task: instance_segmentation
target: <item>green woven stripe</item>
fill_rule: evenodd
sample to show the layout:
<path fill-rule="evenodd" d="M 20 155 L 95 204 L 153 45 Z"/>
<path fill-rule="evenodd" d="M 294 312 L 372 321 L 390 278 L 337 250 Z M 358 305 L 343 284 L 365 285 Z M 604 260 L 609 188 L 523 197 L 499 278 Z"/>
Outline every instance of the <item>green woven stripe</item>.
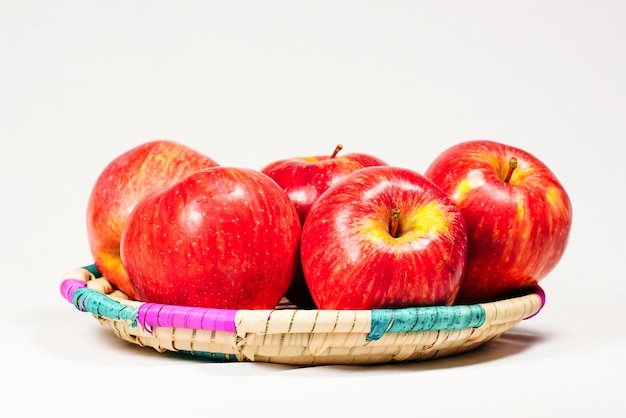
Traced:
<path fill-rule="evenodd" d="M 97 268 L 95 264 L 91 264 L 91 265 L 84 266 L 83 268 L 88 271 L 92 274 L 94 275 L 94 277 L 98 278 L 102 277 L 102 275 L 98 268 Z"/>
<path fill-rule="evenodd" d="M 131 321 L 131 326 L 137 326 L 136 322 L 138 309 L 121 303 L 92 289 L 84 287 L 76 289 L 72 296 L 72 300 L 75 307 L 80 310 L 89 312 L 99 316 L 117 320 L 126 320 Z"/>
<path fill-rule="evenodd" d="M 216 353 L 211 352 L 193 351 L 179 350 L 178 353 L 180 353 L 191 356 L 199 357 L 210 360 L 218 362 L 223 362 L 238 361 L 236 356 L 232 354 Z"/>
<path fill-rule="evenodd" d="M 385 333 L 439 330 L 459 330 L 467 328 L 473 328 L 481 326 L 485 320 L 485 312 L 481 305 L 460 305 L 458 306 L 446 306 L 422 307 L 399 309 L 378 309 L 372 310 L 371 329 L 367 339 L 376 340 L 382 337 Z"/>

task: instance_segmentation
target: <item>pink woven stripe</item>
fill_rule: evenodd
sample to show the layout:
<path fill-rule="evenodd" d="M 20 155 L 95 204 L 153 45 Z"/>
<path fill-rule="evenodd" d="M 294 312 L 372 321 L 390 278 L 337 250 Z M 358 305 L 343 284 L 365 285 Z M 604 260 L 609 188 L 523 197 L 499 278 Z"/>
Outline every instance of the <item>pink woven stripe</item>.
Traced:
<path fill-rule="evenodd" d="M 85 281 L 76 279 L 65 279 L 61 284 L 60 290 L 62 295 L 66 299 L 71 303 L 73 303 L 73 294 L 76 289 L 86 287 L 87 285 Z"/>
<path fill-rule="evenodd" d="M 532 318 L 538 314 L 543 308 L 545 305 L 546 301 L 546 297 L 545 292 L 541 286 L 537 285 L 536 285 L 534 289 L 534 293 L 539 296 L 539 297 L 541 301 L 541 305 L 539 309 L 533 314 L 525 318 L 526 320 Z"/>
<path fill-rule="evenodd" d="M 216 330 L 232 332 L 236 332 L 235 317 L 237 310 L 202 308 L 169 305 L 149 303 L 144 303 L 139 307 L 137 319 L 139 323 L 144 329 L 148 330 L 152 327 L 168 327 L 192 329 Z"/>

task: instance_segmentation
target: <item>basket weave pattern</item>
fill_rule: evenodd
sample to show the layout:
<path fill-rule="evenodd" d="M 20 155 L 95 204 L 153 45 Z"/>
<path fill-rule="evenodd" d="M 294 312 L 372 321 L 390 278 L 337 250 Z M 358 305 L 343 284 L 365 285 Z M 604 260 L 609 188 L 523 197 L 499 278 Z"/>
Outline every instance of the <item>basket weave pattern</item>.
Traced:
<path fill-rule="evenodd" d="M 278 306 L 272 310 L 229 310 L 196 308 L 146 303 L 130 300 L 96 272 L 93 265 L 68 272 L 62 279 L 61 294 L 80 311 L 89 312 L 106 328 L 110 330 L 120 339 L 141 346 L 150 347 L 160 352 L 179 352 L 216 360 L 267 362 L 300 365 L 331 364 L 361 364 L 424 360 L 452 355 L 474 349 L 497 338 L 522 320 L 537 315 L 545 301 L 541 288 L 527 295 L 500 301 L 473 305 L 364 310 L 320 310 Z"/>

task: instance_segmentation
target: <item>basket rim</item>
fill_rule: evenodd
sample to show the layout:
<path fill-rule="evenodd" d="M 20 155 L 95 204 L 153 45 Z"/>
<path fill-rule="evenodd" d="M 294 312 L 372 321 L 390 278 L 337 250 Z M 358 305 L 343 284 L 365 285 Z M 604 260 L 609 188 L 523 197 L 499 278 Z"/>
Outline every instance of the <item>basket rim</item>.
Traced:
<path fill-rule="evenodd" d="M 543 308 L 546 302 L 544 290 L 538 284 L 527 293 L 512 298 L 482 303 L 445 306 L 429 306 L 398 308 L 381 308 L 369 310 L 326 310 L 292 307 L 278 307 L 274 309 L 261 310 L 201 308 L 129 300 L 123 293 L 114 289 L 106 278 L 102 276 L 95 265 L 91 264 L 70 271 L 63 276 L 60 288 L 62 296 L 80 311 L 90 313 L 100 318 L 127 321 L 132 328 L 138 326 L 150 333 L 156 328 L 169 328 L 222 331 L 239 334 L 252 332 L 273 333 L 268 324 L 272 317 L 286 318 L 297 325 L 297 317 L 320 318 L 337 322 L 340 317 L 353 323 L 362 322 L 368 323 L 367 340 L 376 340 L 388 333 L 431 331 L 455 331 L 486 326 L 496 321 L 525 320 L 536 316 Z M 258 330 L 248 324 L 245 330 L 240 329 L 241 317 L 258 317 Z M 525 305 L 523 310 L 509 313 L 503 303 Z"/>

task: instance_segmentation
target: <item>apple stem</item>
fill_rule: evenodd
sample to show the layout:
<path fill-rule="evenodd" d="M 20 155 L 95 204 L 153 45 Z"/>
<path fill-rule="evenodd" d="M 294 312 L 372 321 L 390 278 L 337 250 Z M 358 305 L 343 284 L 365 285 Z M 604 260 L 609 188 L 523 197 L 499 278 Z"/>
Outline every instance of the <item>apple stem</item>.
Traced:
<path fill-rule="evenodd" d="M 334 151 L 330 157 L 331 159 L 335 157 L 336 157 L 337 153 L 343 149 L 343 145 L 342 144 L 338 144 L 334 150 Z"/>
<path fill-rule="evenodd" d="M 395 208 L 391 210 L 390 219 L 390 224 L 389 228 L 390 228 L 389 232 L 392 237 L 396 238 L 398 237 L 399 217 L 400 213 L 400 209 L 399 208 Z"/>
<path fill-rule="evenodd" d="M 517 168 L 517 160 L 515 157 L 511 157 L 509 161 L 509 168 L 506 176 L 504 180 L 505 183 L 509 183 L 510 180 L 514 170 Z"/>

